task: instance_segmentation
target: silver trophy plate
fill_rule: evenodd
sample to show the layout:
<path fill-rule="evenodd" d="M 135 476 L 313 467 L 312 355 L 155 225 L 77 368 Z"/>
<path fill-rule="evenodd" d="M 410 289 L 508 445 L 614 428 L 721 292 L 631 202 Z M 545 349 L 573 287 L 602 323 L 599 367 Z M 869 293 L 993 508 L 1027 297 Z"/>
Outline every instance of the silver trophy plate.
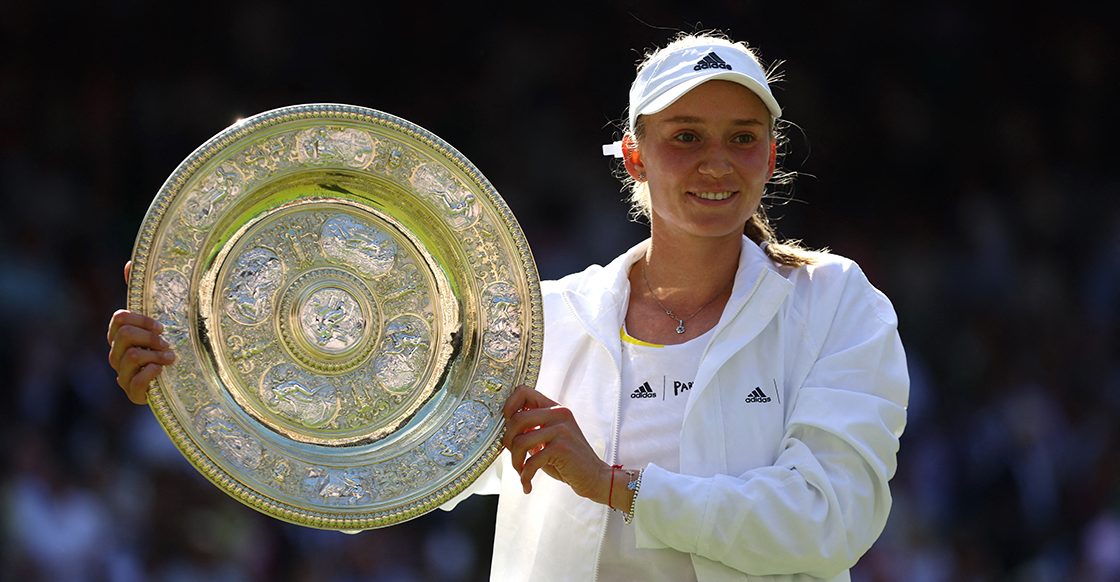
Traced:
<path fill-rule="evenodd" d="M 512 213 L 494 188 L 465 157 L 432 133 L 387 113 L 348 105 L 312 104 L 276 109 L 235 123 L 198 148 L 169 176 L 145 216 L 135 244 L 127 306 L 158 320 L 179 359 L 160 374 L 149 395 L 150 407 L 174 443 L 203 475 L 234 498 L 274 518 L 321 529 L 358 530 L 389 526 L 429 512 L 466 488 L 498 457 L 504 422 L 500 409 L 515 385 L 536 383 L 543 335 L 539 277 L 528 244 Z"/>

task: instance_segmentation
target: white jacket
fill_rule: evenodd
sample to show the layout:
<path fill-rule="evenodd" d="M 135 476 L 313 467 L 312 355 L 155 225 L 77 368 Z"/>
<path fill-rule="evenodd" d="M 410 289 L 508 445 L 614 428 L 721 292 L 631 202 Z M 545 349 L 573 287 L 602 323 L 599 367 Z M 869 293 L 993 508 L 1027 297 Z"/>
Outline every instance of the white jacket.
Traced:
<path fill-rule="evenodd" d="M 680 436 L 680 474 L 650 464 L 645 468 L 633 523 L 640 548 L 671 547 L 690 554 L 698 580 L 849 580 L 848 570 L 881 534 L 892 503 L 887 481 L 894 475 L 908 397 L 908 374 L 893 307 L 852 261 L 823 253 L 815 265 L 794 269 L 775 266 L 755 243 L 744 237 L 734 289 L 703 357 L 688 400 Z M 596 266 L 542 286 L 546 324 L 542 368 L 536 388 L 571 410 L 585 435 L 604 461 L 612 464 L 616 458 L 621 367 L 620 330 L 628 303 L 630 266 L 645 254 L 646 241 L 604 267 Z M 500 493 L 491 577 L 495 580 L 594 580 L 609 509 L 573 494 L 567 485 L 538 473 L 531 494 L 525 496 L 506 452 L 470 489 L 470 493 Z M 768 402 L 746 401 L 756 387 L 772 400 Z"/>

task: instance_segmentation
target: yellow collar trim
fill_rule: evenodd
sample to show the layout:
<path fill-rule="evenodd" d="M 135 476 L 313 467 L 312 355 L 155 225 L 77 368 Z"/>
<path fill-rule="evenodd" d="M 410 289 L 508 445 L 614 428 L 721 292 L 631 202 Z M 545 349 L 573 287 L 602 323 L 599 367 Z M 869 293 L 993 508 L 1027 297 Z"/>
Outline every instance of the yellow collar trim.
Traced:
<path fill-rule="evenodd" d="M 620 337 L 623 342 L 641 346 L 660 348 L 666 347 L 663 345 L 644 341 L 633 337 L 628 334 L 625 329 L 625 325 L 620 328 Z"/>

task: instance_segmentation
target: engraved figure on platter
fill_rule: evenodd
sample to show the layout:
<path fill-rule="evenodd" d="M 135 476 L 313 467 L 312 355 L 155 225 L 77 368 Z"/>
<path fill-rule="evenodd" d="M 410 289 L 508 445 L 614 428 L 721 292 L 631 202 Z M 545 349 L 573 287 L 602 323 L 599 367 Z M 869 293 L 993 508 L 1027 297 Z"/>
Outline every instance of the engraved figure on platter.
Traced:
<path fill-rule="evenodd" d="M 261 247 L 257 247 L 249 250 L 240 256 L 235 263 L 225 294 L 227 302 L 227 313 L 237 322 L 248 325 L 261 322 L 270 315 L 273 294 L 280 284 L 283 273 L 283 263 L 272 250 Z"/>
<path fill-rule="evenodd" d="M 298 137 L 297 153 L 301 160 L 306 161 L 334 160 L 356 168 L 366 167 L 373 158 L 374 151 L 372 138 L 366 133 L 358 129 L 348 128 L 316 127 L 300 133 Z"/>
<path fill-rule="evenodd" d="M 234 362 L 242 373 L 250 373 L 255 367 L 256 357 L 263 353 L 274 342 L 268 337 L 247 337 L 239 335 L 231 335 L 226 338 L 226 344 L 230 348 L 229 357 Z"/>
<path fill-rule="evenodd" d="M 215 406 L 211 405 L 204 408 L 197 413 L 196 420 L 200 426 L 200 435 L 212 443 L 224 456 L 246 467 L 255 468 L 260 465 L 263 455 L 263 450 L 258 442 L 234 424 L 233 420 L 227 416 L 225 412 Z"/>
<path fill-rule="evenodd" d="M 427 361 L 430 339 L 430 334 L 427 324 L 417 316 L 406 314 L 393 319 L 386 325 L 385 336 L 380 347 L 380 354 L 373 363 L 377 384 L 390 393 L 398 394 L 406 392 L 413 387 L 418 376 Z"/>
<path fill-rule="evenodd" d="M 288 156 L 290 134 L 284 134 L 253 145 L 246 150 L 243 157 L 243 163 L 250 168 L 255 178 L 268 175 L 280 169 L 284 165 L 291 162 L 286 160 Z"/>
<path fill-rule="evenodd" d="M 331 422 L 339 412 L 340 404 L 335 388 L 328 384 L 315 384 L 313 378 L 300 373 L 296 368 L 289 364 L 282 364 L 271 369 L 263 378 L 260 388 L 260 398 L 269 410 L 292 421 L 311 428 L 319 428 Z"/>
<path fill-rule="evenodd" d="M 425 450 L 428 457 L 440 467 L 450 467 L 464 460 L 471 447 L 475 444 L 483 428 L 488 427 L 490 414 L 488 409 L 482 404 L 472 401 L 466 401 L 457 408 L 451 420 L 425 443 Z"/>
<path fill-rule="evenodd" d="M 359 305 L 349 293 L 340 289 L 328 287 L 315 292 L 309 297 L 300 310 L 300 320 L 306 338 L 327 351 L 342 351 L 351 347 L 360 338 L 365 327 L 365 322 Z"/>
<path fill-rule="evenodd" d="M 378 483 L 379 495 L 380 499 L 391 499 L 408 492 L 418 483 L 422 483 L 434 479 L 440 471 L 422 452 L 414 449 L 400 456 L 375 466 L 372 477 Z"/>
<path fill-rule="evenodd" d="M 321 229 L 320 243 L 325 255 L 335 260 L 348 265 L 370 277 L 378 277 L 388 272 L 393 267 L 398 250 L 397 244 L 390 236 L 369 224 L 345 214 L 339 214 L 325 221 Z"/>
<path fill-rule="evenodd" d="M 314 240 L 314 233 L 306 232 L 303 224 L 294 221 L 280 232 L 280 237 L 287 241 L 299 264 L 309 264 L 313 259 L 309 254 L 305 245 L 312 244 L 315 242 L 308 242 L 308 239 Z"/>
<path fill-rule="evenodd" d="M 417 188 L 434 196 L 442 203 L 448 217 L 450 225 L 457 230 L 462 230 L 468 228 L 476 222 L 480 213 L 479 207 L 476 203 L 475 195 L 462 184 L 442 166 L 427 164 L 418 168 L 412 178 L 411 183 Z"/>
<path fill-rule="evenodd" d="M 308 470 L 308 475 L 305 481 L 305 485 L 316 492 L 325 501 L 343 504 L 355 504 L 372 499 L 374 493 L 363 483 L 369 479 L 355 471 L 336 471 L 319 467 L 313 467 Z"/>
<path fill-rule="evenodd" d="M 376 159 L 368 169 L 389 178 L 399 183 L 408 183 L 413 169 L 419 162 L 416 152 L 410 147 L 400 143 L 395 140 L 381 136 L 375 155 Z"/>
<path fill-rule="evenodd" d="M 520 298 L 512 285 L 505 282 L 498 282 L 487 288 L 484 293 L 484 301 L 486 302 L 488 323 L 484 343 L 484 350 L 487 355 L 499 361 L 507 361 L 515 357 L 520 347 L 521 326 L 520 311 Z"/>
<path fill-rule="evenodd" d="M 231 163 L 227 163 L 219 166 L 203 181 L 187 195 L 183 210 L 183 219 L 185 223 L 192 227 L 201 229 L 210 226 L 217 215 L 217 210 L 230 198 L 236 197 L 241 191 L 243 182 L 243 177 L 239 168 Z"/>
<path fill-rule="evenodd" d="M 186 337 L 186 327 L 185 323 L 187 299 L 189 292 L 189 284 L 185 276 L 177 271 L 165 270 L 154 274 L 154 286 L 163 291 L 153 297 L 154 311 L 153 316 L 165 329 L 164 336 L 167 342 L 173 345 L 181 343 Z"/>
<path fill-rule="evenodd" d="M 290 462 L 283 458 L 278 458 L 270 471 L 273 482 L 281 485 L 285 483 L 292 471 Z"/>
<path fill-rule="evenodd" d="M 492 411 L 500 410 L 504 402 L 503 392 L 506 386 L 511 385 L 512 381 L 504 379 L 500 376 L 501 372 L 480 371 L 471 386 L 469 396 L 488 407 Z"/>

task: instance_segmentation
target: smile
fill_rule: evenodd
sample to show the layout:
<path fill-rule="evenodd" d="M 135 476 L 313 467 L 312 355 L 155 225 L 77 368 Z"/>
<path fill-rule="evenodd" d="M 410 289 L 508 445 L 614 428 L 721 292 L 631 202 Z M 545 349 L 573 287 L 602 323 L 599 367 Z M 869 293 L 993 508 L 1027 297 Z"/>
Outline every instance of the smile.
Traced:
<path fill-rule="evenodd" d="M 706 200 L 721 201 L 729 198 L 736 192 L 728 191 L 721 192 L 691 192 L 692 195 Z"/>

